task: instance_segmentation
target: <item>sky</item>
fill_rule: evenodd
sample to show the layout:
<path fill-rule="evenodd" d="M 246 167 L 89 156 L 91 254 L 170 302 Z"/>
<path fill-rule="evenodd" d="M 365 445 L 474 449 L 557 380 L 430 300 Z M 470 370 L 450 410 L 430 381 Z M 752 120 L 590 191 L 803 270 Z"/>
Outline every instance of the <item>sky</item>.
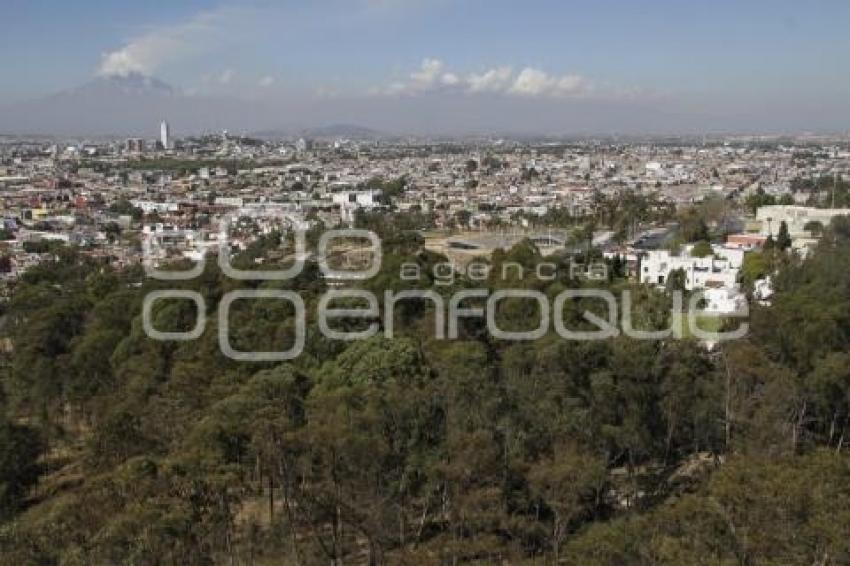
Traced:
<path fill-rule="evenodd" d="M 341 121 L 396 131 L 459 130 L 553 130 L 549 133 L 744 131 L 844 131 L 850 129 L 850 3 L 845 0 L 521 0 L 462 0 L 160 1 L 118 3 L 105 0 L 0 0 L 0 52 L 4 66 L 0 78 L 0 106 L 43 97 L 103 76 L 143 73 L 162 79 L 189 96 L 232 97 L 269 108 L 269 126 L 299 122 L 315 126 Z"/>

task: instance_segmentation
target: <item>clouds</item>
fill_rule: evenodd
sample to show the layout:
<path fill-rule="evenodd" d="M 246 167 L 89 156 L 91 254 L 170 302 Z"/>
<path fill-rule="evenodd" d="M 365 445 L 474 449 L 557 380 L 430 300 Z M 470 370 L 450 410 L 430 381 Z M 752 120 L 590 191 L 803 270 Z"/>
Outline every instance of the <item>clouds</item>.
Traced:
<path fill-rule="evenodd" d="M 542 96 L 557 97 L 581 96 L 589 93 L 593 90 L 593 86 L 587 78 L 574 74 L 560 76 L 552 76 L 539 69 L 531 68 L 525 68 L 518 75 L 508 91 L 512 94 L 534 97 Z"/>
<path fill-rule="evenodd" d="M 184 21 L 164 26 L 149 27 L 138 33 L 117 50 L 103 54 L 96 74 L 100 76 L 125 76 L 135 73 L 151 76 L 167 70 L 182 69 L 182 77 L 196 77 L 196 82 L 185 89 L 197 95 L 254 88 L 256 92 L 267 91 L 277 82 L 269 67 L 257 69 L 255 65 L 243 65 L 243 61 L 230 57 L 234 45 L 248 44 L 276 29 L 273 23 L 285 13 L 284 8 L 250 3 L 246 5 L 224 4 L 211 10 L 197 13 Z M 197 64 L 214 68 L 223 61 L 231 65 L 197 75 Z"/>
<path fill-rule="evenodd" d="M 373 89 L 373 94 L 396 96 L 405 95 L 410 96 L 435 92 L 477 94 L 490 94 L 534 98 L 571 98 L 584 97 L 600 92 L 591 80 L 578 74 L 553 75 L 542 70 L 531 67 L 523 68 L 516 74 L 511 66 L 500 66 L 464 75 L 446 70 L 445 64 L 438 59 L 426 58 L 418 69 L 408 75 L 407 79 L 393 82 L 385 87 Z"/>
<path fill-rule="evenodd" d="M 426 58 L 419 69 L 411 73 L 406 81 L 396 81 L 383 88 L 373 89 L 373 94 L 402 95 L 408 95 L 419 94 L 446 88 L 456 87 L 460 84 L 461 80 L 457 75 L 444 71 L 444 64 L 439 60 Z"/>
<path fill-rule="evenodd" d="M 498 93 L 508 91 L 511 84 L 513 73 L 512 67 L 504 66 L 488 70 L 480 74 L 471 74 L 466 80 L 467 91 L 471 93 Z"/>
<path fill-rule="evenodd" d="M 417 89 L 425 89 L 433 87 L 438 80 L 443 68 L 443 63 L 435 59 L 425 59 L 420 69 L 412 73 L 410 87 Z"/>
<path fill-rule="evenodd" d="M 443 84 L 447 86 L 452 87 L 456 86 L 460 84 L 461 80 L 458 76 L 453 73 L 445 73 L 442 77 Z"/>
<path fill-rule="evenodd" d="M 173 76 L 198 76 L 198 66 L 226 69 L 208 71 L 200 76 L 202 84 L 190 86 L 203 90 L 232 90 L 238 87 L 258 95 L 268 96 L 290 87 L 313 90 L 324 80 L 314 68 L 303 69 L 303 63 L 272 59 L 242 60 L 241 53 L 275 53 L 274 47 L 279 39 L 279 22 L 292 18 L 292 6 L 256 2 L 238 6 L 226 0 L 218 8 L 196 14 L 185 21 L 144 30 L 117 49 L 103 55 L 98 70 L 99 75 L 122 75 L 140 73 L 148 76 L 170 71 Z M 602 87 L 595 81 L 577 73 L 559 74 L 535 67 L 514 68 L 506 64 L 463 71 L 451 68 L 439 58 L 425 58 L 418 67 L 397 79 L 369 88 L 357 78 L 345 76 L 349 69 L 340 69 L 333 60 L 316 55 L 323 72 L 343 75 L 348 84 L 336 87 L 341 93 L 350 95 L 419 96 L 433 93 L 557 99 L 612 96 L 616 89 Z M 357 0 L 352 10 L 363 15 L 358 25 L 369 19 L 376 8 L 397 8 L 418 3 L 422 0 Z M 297 73 L 288 72 L 286 85 L 276 80 L 281 64 L 294 66 Z M 298 13 L 299 21 L 318 30 L 326 24 Z M 376 68 L 386 64 L 377 60 Z M 252 46 L 252 50 L 241 49 L 246 45 Z M 266 50 L 256 49 L 262 43 Z"/>
<path fill-rule="evenodd" d="M 227 9 L 200 13 L 183 23 L 148 30 L 125 43 L 122 47 L 114 51 L 103 54 L 97 73 L 102 76 L 125 76 L 132 73 L 151 75 L 166 63 L 185 58 L 204 52 L 214 38 L 221 33 L 221 23 L 228 18 Z"/>
<path fill-rule="evenodd" d="M 500 65 L 456 69 L 434 56 L 426 58 L 417 67 L 393 80 L 384 82 L 368 72 L 361 77 L 352 76 L 348 68 L 317 55 L 318 64 L 303 70 L 303 65 L 278 54 L 275 58 L 242 60 L 243 53 L 277 53 L 272 47 L 278 43 L 279 22 L 288 20 L 290 7 L 256 3 L 246 7 L 223 4 L 218 8 L 197 14 L 182 22 L 143 30 L 118 49 L 103 55 L 98 71 L 100 75 L 155 74 L 164 72 L 193 82 L 181 85 L 202 94 L 238 93 L 251 97 L 269 99 L 286 94 L 296 96 L 310 91 L 316 101 L 381 97 L 421 97 L 434 95 L 448 98 L 460 96 L 562 101 L 580 99 L 626 98 L 626 90 L 607 86 L 578 73 L 556 73 L 539 67 Z M 378 6 L 399 6 L 408 0 L 375 0 Z M 371 14 L 372 0 L 358 0 L 359 9 Z M 327 82 L 326 75 L 340 77 L 331 89 L 318 87 Z M 241 49 L 246 45 L 257 46 L 262 43 L 268 49 Z M 387 62 L 376 59 L 375 68 L 386 68 Z M 324 24 L 321 20 L 309 24 L 319 30 Z M 205 67 L 203 75 L 198 66 Z M 282 54 L 292 50 L 281 49 Z"/>
<path fill-rule="evenodd" d="M 235 73 L 232 69 L 228 68 L 223 71 L 218 75 L 217 80 L 220 84 L 225 85 L 230 84 L 232 81 Z"/>
<path fill-rule="evenodd" d="M 224 0 L 215 8 L 197 13 L 185 20 L 166 25 L 143 28 L 117 48 L 102 54 L 96 73 L 100 76 L 125 76 L 132 73 L 151 75 L 170 65 L 223 52 L 226 45 L 254 46 L 259 41 L 271 42 L 279 34 L 282 24 L 290 23 L 292 18 L 298 18 L 298 24 L 307 29 L 325 30 L 328 8 L 305 9 L 296 7 L 290 3 L 278 3 L 256 0 L 241 2 L 234 0 Z M 414 5 L 425 4 L 424 0 L 356 0 L 356 2 L 344 2 L 350 17 L 358 16 L 363 21 L 374 20 L 375 14 L 398 10 L 404 12 Z"/>

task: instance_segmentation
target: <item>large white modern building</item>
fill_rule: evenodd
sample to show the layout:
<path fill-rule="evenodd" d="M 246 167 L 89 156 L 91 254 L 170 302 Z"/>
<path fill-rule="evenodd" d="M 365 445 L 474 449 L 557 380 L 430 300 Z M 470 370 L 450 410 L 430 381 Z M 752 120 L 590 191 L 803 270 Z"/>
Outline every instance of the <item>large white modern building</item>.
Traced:
<path fill-rule="evenodd" d="M 345 221 L 349 222 L 353 221 L 355 212 L 359 209 L 364 209 L 371 210 L 381 205 L 380 199 L 382 194 L 381 190 L 367 190 L 363 191 L 343 191 L 332 194 L 333 203 L 339 205 L 341 218 Z"/>
<path fill-rule="evenodd" d="M 744 250 L 733 249 L 718 245 L 712 246 L 713 254 L 706 257 L 695 257 L 691 255 L 693 245 L 683 248 L 679 255 L 675 255 L 668 250 L 654 250 L 647 252 L 640 262 L 640 281 L 647 284 L 662 286 L 666 284 L 672 272 L 681 269 L 685 274 L 685 286 L 686 290 L 705 289 L 738 289 L 738 275 L 743 264 Z"/>
<path fill-rule="evenodd" d="M 809 207 L 789 205 L 773 205 L 757 208 L 756 218 L 760 223 L 760 233 L 765 236 L 772 235 L 776 237 L 782 221 L 787 224 L 791 238 L 807 238 L 811 237 L 810 231 L 804 227 L 811 222 L 818 222 L 824 227 L 828 227 L 833 218 L 839 216 L 850 216 L 850 209 L 846 208 L 838 209 L 824 209 Z"/>
<path fill-rule="evenodd" d="M 718 289 L 704 289 L 702 297 L 705 302 L 703 312 L 714 314 L 724 314 L 738 312 L 744 312 L 747 307 L 747 303 L 746 296 L 736 289 L 723 287 Z"/>

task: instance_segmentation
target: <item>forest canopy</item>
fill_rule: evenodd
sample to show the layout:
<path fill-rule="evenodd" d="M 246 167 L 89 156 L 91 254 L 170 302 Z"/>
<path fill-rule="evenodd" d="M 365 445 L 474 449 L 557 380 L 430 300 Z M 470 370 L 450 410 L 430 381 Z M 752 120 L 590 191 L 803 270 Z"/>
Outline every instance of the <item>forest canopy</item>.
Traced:
<path fill-rule="evenodd" d="M 457 341 L 434 338 L 434 307 L 427 301 L 408 301 L 396 311 L 395 335 L 347 343 L 323 338 L 310 315 L 304 354 L 286 363 L 239 363 L 219 351 L 215 307 L 224 293 L 239 288 L 294 289 L 313 307 L 328 288 L 314 263 L 293 281 L 257 283 L 228 280 L 211 261 L 200 277 L 180 284 L 203 295 L 209 312 L 206 332 L 194 342 L 156 342 L 145 336 L 141 322 L 143 296 L 163 286 L 134 268 L 117 271 L 67 249 L 23 276 L 9 306 L 7 330 L 13 347 L 4 357 L 0 433 L 0 558 L 7 564 L 155 564 L 532 563 L 536 560 L 574 564 L 842 564 L 850 562 L 850 459 L 846 446 L 850 407 L 850 233 L 845 218 L 826 228 L 816 252 L 804 260 L 783 251 L 770 259 L 777 293 L 770 307 L 754 306 L 749 337 L 709 350 L 694 340 L 637 341 L 623 336 L 602 341 L 568 342 L 551 333 L 533 342 L 499 341 L 483 330 L 481 319 L 463 319 Z M 234 304 L 231 314 L 231 339 L 247 348 L 271 351 L 292 340 L 292 309 L 273 301 Z M 381 234 L 388 244 L 381 272 L 361 287 L 378 292 L 410 288 L 398 275 L 401 263 L 418 263 L 426 276 L 416 284 L 446 295 L 472 286 L 462 277 L 446 288 L 427 277 L 442 257 L 425 251 L 416 236 L 396 231 Z M 534 289 L 550 297 L 585 284 L 564 269 L 551 282 L 533 278 L 535 264 L 548 260 L 528 241 L 492 256 L 493 267 L 512 260 L 529 268 L 524 276 L 505 281 L 493 275 L 485 287 Z M 636 320 L 643 329 L 662 329 L 669 322 L 670 300 L 663 292 L 635 285 L 614 270 L 606 288 L 634 291 Z M 152 312 L 158 329 L 186 330 L 197 316 L 190 302 L 164 301 Z M 527 302 L 503 301 L 497 315 L 507 327 L 527 328 L 537 315 Z M 590 306 L 577 299 L 563 313 L 575 325 Z M 244 253 L 263 254 L 262 244 Z"/>

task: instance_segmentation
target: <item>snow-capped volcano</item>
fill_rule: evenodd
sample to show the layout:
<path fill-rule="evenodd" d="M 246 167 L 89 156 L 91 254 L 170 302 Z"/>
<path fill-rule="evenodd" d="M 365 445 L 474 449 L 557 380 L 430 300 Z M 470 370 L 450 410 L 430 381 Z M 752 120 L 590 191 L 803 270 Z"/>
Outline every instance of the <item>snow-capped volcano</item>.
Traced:
<path fill-rule="evenodd" d="M 46 97 L 0 108 L 0 133 L 17 134 L 80 135 L 123 135 L 158 136 L 160 120 L 167 119 L 179 133 L 218 129 L 256 128 L 267 125 L 264 119 L 271 115 L 257 104 L 249 104 L 234 98 L 199 96 L 190 96 L 157 78 L 136 73 L 123 75 L 100 76 L 81 85 Z"/>
<path fill-rule="evenodd" d="M 53 96 L 84 95 L 133 96 L 172 96 L 179 93 L 172 86 L 157 78 L 137 73 L 131 73 L 124 75 L 111 75 L 98 77 L 80 86 L 70 90 L 61 92 Z"/>

